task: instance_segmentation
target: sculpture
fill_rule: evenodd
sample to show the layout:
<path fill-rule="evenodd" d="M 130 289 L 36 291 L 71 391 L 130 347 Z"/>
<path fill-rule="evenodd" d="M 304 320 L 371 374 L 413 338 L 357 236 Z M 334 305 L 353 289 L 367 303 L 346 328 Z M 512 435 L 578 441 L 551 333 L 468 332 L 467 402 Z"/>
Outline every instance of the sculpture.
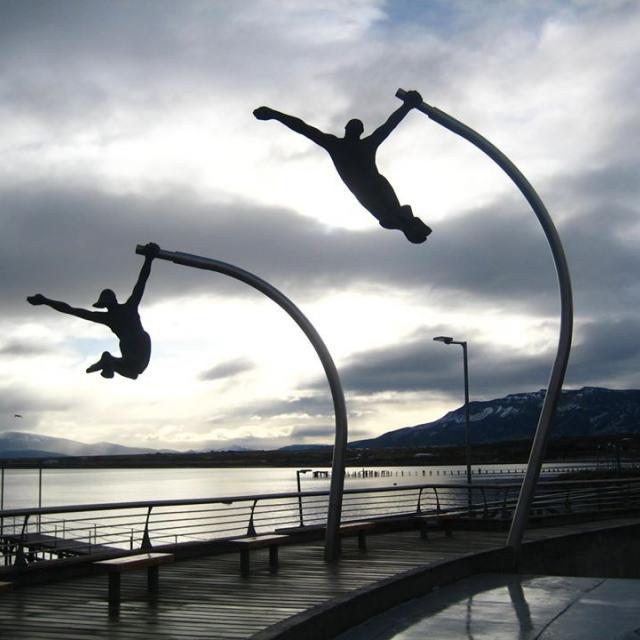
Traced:
<path fill-rule="evenodd" d="M 26 299 L 31 305 L 46 305 L 57 311 L 106 326 L 119 338 L 120 358 L 114 356 L 107 351 L 103 352 L 101 358 L 86 369 L 87 373 L 100 371 L 103 378 L 113 378 L 115 373 L 134 380 L 148 367 L 151 351 L 151 342 L 149 334 L 142 327 L 138 310 L 151 269 L 151 263 L 158 254 L 159 248 L 154 242 L 144 246 L 145 260 L 136 283 L 130 296 L 125 303 L 118 303 L 115 293 L 110 289 L 104 289 L 92 307 L 107 309 L 104 311 L 93 311 L 71 307 L 67 303 L 50 299 L 41 294 L 36 294 Z"/>
<path fill-rule="evenodd" d="M 403 105 L 390 115 L 386 122 L 367 137 L 361 138 L 364 129 L 362 121 L 355 119 L 350 120 L 345 127 L 344 138 L 325 133 L 309 125 L 299 118 L 262 106 L 254 110 L 254 116 L 260 120 L 277 120 L 295 132 L 306 137 L 326 150 L 329 154 L 342 180 L 357 199 L 379 222 L 383 228 L 402 230 L 409 241 L 416 244 L 424 242 L 431 232 L 430 228 L 414 215 L 409 205 L 401 205 L 389 181 L 379 173 L 375 160 L 376 151 L 380 145 L 403 119 L 412 108 L 419 106 L 423 99 L 417 91 L 409 91 L 403 99 Z"/>

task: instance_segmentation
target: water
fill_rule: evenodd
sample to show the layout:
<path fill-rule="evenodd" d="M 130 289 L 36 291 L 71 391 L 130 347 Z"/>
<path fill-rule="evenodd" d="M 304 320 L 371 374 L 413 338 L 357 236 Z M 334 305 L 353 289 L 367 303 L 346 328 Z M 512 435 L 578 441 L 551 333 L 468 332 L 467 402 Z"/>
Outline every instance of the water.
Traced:
<path fill-rule="evenodd" d="M 45 469 L 42 473 L 42 493 L 39 497 L 38 469 L 5 469 L 4 474 L 4 485 L 1 497 L 3 509 L 51 506 L 120 502 L 201 498 L 287 492 L 297 491 L 296 468 L 163 468 L 159 469 Z M 465 482 L 465 466 L 437 466 L 431 467 L 367 467 L 365 471 L 375 476 L 365 478 L 352 476 L 361 476 L 362 468 L 348 468 L 345 488 L 356 488 L 427 483 L 436 484 Z M 509 480 L 521 477 L 523 464 L 473 467 L 475 481 Z M 320 491 L 329 489 L 329 479 L 312 479 L 311 474 L 301 474 L 301 491 Z M 565 465 L 551 464 L 545 466 L 549 472 L 559 468 L 574 468 L 575 464 Z"/>

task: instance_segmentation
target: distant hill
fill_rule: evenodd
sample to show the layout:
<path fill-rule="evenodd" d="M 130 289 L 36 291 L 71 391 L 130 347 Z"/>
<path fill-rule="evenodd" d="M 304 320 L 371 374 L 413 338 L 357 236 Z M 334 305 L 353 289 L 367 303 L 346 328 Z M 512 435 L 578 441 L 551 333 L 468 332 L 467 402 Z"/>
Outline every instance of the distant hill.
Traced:
<path fill-rule="evenodd" d="M 640 390 L 611 390 L 603 388 L 586 387 L 579 390 L 568 390 L 563 392 L 552 427 L 551 438 L 570 437 L 598 437 L 640 433 Z M 475 444 L 518 440 L 532 438 L 536 427 L 545 393 L 542 389 L 537 392 L 516 394 L 489 401 L 474 401 L 469 404 L 470 416 L 470 442 Z M 391 431 L 375 438 L 352 442 L 349 446 L 357 448 L 416 447 L 458 445 L 464 442 L 464 406 L 435 421 Z"/>
<path fill-rule="evenodd" d="M 148 448 L 130 447 L 107 442 L 88 444 L 68 439 L 47 436 L 23 432 L 6 432 L 0 434 L 0 458 L 38 458 L 68 456 L 121 455 L 126 455 L 148 453 L 155 453 L 156 451 Z"/>
<path fill-rule="evenodd" d="M 285 452 L 295 452 L 309 450 L 319 450 L 328 448 L 332 445 L 316 444 L 294 444 L 279 448 L 278 451 Z"/>
<path fill-rule="evenodd" d="M 587 387 L 576 391 L 564 391 L 552 427 L 551 438 L 614 437 L 625 434 L 640 434 L 640 390 L 611 390 L 603 388 Z M 475 401 L 470 403 L 470 440 L 473 445 L 531 439 L 536 427 L 545 392 L 541 391 L 515 394 L 489 401 Z M 35 458 L 47 458 L 69 456 L 109 456 L 166 453 L 178 453 L 170 451 L 127 446 L 106 442 L 87 444 L 72 440 L 22 432 L 0 433 L 0 459 Z M 464 408 L 460 407 L 436 421 L 390 431 L 378 437 L 349 443 L 349 447 L 374 449 L 391 448 L 438 447 L 460 445 L 464 442 Z M 331 446 L 315 444 L 293 444 L 277 450 L 284 454 L 306 451 L 317 453 Z M 224 451 L 240 453 L 250 451 L 239 446 L 228 446 Z"/>

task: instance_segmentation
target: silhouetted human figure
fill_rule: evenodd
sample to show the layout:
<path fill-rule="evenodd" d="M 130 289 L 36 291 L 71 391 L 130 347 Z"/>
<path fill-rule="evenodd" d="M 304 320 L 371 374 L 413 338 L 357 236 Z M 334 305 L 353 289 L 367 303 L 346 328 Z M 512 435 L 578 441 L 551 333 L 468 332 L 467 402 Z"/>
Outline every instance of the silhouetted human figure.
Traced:
<path fill-rule="evenodd" d="M 125 303 L 118 303 L 115 293 L 110 289 L 104 289 L 93 307 L 106 309 L 106 311 L 93 311 L 71 307 L 67 303 L 49 299 L 40 293 L 26 298 L 31 305 L 47 305 L 57 311 L 108 326 L 119 339 L 119 344 L 122 357 L 118 358 L 105 351 L 97 362 L 86 369 L 87 373 L 100 371 L 103 378 L 114 378 L 114 372 L 128 378 L 135 379 L 145 370 L 150 360 L 151 348 L 150 336 L 142 327 L 138 310 L 151 269 L 151 263 L 158 254 L 159 248 L 155 243 L 148 243 L 146 247 L 145 260 L 136 283 L 130 296 Z"/>
<path fill-rule="evenodd" d="M 402 106 L 392 113 L 388 120 L 370 135 L 364 138 L 360 137 L 364 130 L 363 123 L 357 119 L 350 120 L 345 127 L 345 136 L 341 138 L 321 131 L 307 124 L 299 118 L 285 114 L 265 106 L 254 109 L 254 116 L 260 120 L 277 120 L 292 130 L 310 139 L 328 152 L 342 180 L 363 206 L 378 219 L 381 226 L 385 228 L 402 230 L 409 241 L 416 243 L 423 243 L 431 232 L 430 228 L 414 215 L 409 205 L 401 205 L 392 187 L 386 178 L 380 174 L 376 166 L 375 157 L 378 147 L 401 121 L 411 109 L 422 103 L 422 96 L 416 91 L 408 91 Z"/>

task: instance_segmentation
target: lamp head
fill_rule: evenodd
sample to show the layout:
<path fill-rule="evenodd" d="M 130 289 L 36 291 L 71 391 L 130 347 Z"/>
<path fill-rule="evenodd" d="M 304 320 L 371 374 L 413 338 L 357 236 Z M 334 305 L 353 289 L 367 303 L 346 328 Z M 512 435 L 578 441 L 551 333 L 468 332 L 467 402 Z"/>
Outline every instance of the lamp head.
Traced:
<path fill-rule="evenodd" d="M 444 336 L 438 336 L 433 338 L 434 341 L 442 342 L 446 344 L 450 344 L 454 341 L 452 337 Z"/>

